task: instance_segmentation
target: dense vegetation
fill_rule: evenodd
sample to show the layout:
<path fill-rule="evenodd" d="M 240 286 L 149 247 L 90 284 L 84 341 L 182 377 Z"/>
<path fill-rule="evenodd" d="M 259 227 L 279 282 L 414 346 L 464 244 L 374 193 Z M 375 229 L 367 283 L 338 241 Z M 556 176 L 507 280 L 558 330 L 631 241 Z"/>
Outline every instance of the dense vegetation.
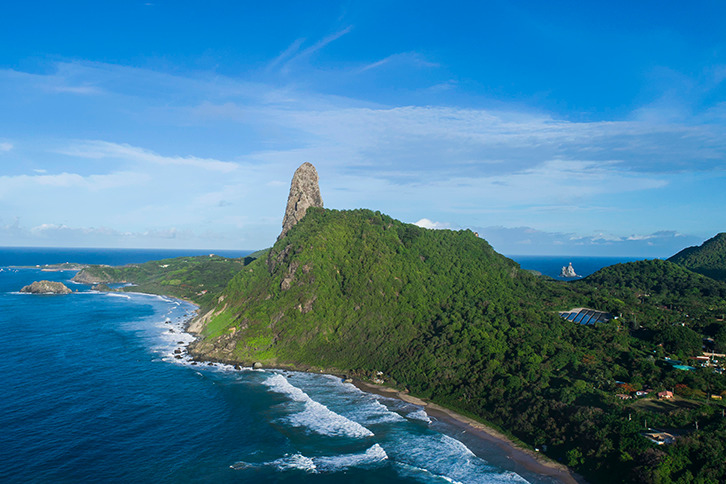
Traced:
<path fill-rule="evenodd" d="M 726 394 L 726 381 L 709 367 L 684 372 L 667 363 L 663 356 L 686 357 L 699 353 L 697 340 L 707 331 L 717 333 L 724 324 L 715 317 L 724 307 L 725 286 L 665 261 L 647 261 L 610 267 L 574 285 L 538 278 L 496 252 L 470 231 L 432 231 L 404 224 L 382 214 L 363 210 L 345 212 L 313 210 L 268 252 L 268 256 L 252 263 L 229 282 L 219 314 L 209 322 L 195 352 L 217 359 L 333 369 L 367 378 L 381 370 L 388 383 L 506 429 L 515 436 L 598 481 L 669 482 L 673 480 L 715 482 L 726 480 L 723 446 L 704 452 L 724 430 L 723 407 L 708 396 Z M 582 305 L 623 315 L 619 320 L 587 327 L 564 321 L 556 311 Z M 658 447 L 640 435 L 647 425 L 674 428 L 687 435 L 671 446 Z M 651 398 L 621 401 L 615 395 L 646 389 L 676 389 L 677 400 L 667 404 Z"/>
<path fill-rule="evenodd" d="M 726 281 L 726 233 L 720 233 L 705 242 L 700 246 L 686 248 L 670 258 L 668 260 L 696 272 L 721 281 Z"/>
<path fill-rule="evenodd" d="M 304 219 L 270 249 L 238 261 L 216 257 L 189 257 L 116 268 L 98 266 L 82 271 L 92 280 L 135 282 L 131 290 L 176 295 L 215 309 L 193 351 L 200 357 L 246 363 L 261 361 L 272 365 L 317 368 L 373 379 L 380 371 L 387 383 L 492 424 L 575 469 L 594 482 L 726 482 L 726 407 L 710 396 L 726 396 L 726 377 L 705 366 L 686 371 L 673 366 L 701 353 L 702 337 L 713 337 L 712 350 L 726 349 L 726 285 L 671 262 L 656 260 L 614 265 L 573 284 L 533 275 L 501 255 L 470 231 L 431 231 L 408 225 L 376 212 L 310 209 Z M 587 307 L 619 315 L 614 321 L 583 327 L 559 317 L 558 310 Z M 658 446 L 641 435 L 649 427 L 667 428 L 679 436 L 674 444 Z M 674 390 L 677 398 L 666 402 L 654 398 L 655 391 Z M 635 396 L 637 390 L 654 390 L 647 397 L 622 400 L 617 395 Z"/>

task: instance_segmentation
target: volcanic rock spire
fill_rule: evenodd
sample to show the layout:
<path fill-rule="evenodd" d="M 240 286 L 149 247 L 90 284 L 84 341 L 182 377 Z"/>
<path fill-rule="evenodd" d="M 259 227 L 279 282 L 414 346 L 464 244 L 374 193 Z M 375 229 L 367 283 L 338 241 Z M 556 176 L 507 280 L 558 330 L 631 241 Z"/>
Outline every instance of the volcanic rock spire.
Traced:
<path fill-rule="evenodd" d="M 282 231 L 277 240 L 282 239 L 289 230 L 299 221 L 303 218 L 306 212 L 309 207 L 323 207 L 323 202 L 318 183 L 318 175 L 314 166 L 310 163 L 306 162 L 301 165 L 295 172 L 292 179 L 287 205 L 282 225 Z"/>

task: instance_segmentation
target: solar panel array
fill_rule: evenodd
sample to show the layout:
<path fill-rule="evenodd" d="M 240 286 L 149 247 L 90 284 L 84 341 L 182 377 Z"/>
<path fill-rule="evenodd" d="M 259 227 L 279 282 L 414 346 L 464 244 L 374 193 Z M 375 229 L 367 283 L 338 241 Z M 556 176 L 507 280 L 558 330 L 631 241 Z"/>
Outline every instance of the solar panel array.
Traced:
<path fill-rule="evenodd" d="M 586 308 L 581 308 L 565 312 L 561 312 L 560 316 L 566 319 L 566 320 L 585 325 L 593 325 L 593 324 L 607 321 L 613 318 L 612 314 Z"/>

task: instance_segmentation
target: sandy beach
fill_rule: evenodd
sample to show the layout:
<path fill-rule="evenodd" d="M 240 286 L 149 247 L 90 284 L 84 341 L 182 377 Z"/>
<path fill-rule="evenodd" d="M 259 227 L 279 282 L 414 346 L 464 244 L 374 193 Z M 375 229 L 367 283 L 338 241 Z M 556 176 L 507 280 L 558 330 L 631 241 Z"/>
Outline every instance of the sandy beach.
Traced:
<path fill-rule="evenodd" d="M 517 466 L 540 475 L 550 477 L 555 481 L 565 484 L 586 484 L 584 478 L 573 472 L 567 466 L 551 460 L 539 453 L 520 447 L 505 435 L 479 422 L 433 403 L 414 397 L 403 392 L 380 385 L 354 380 L 354 385 L 363 391 L 391 398 L 396 398 L 406 402 L 425 407 L 427 414 L 484 441 L 495 445 L 510 459 L 516 464 L 514 472 Z"/>

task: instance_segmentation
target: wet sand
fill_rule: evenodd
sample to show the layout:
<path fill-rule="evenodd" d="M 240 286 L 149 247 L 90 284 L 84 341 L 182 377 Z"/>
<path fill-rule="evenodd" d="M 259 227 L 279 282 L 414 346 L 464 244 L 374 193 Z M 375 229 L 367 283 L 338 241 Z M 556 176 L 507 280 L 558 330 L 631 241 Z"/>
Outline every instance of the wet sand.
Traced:
<path fill-rule="evenodd" d="M 485 442 L 495 445 L 512 461 L 517 464 L 513 470 L 517 472 L 516 466 L 520 466 L 530 472 L 551 478 L 556 482 L 567 484 L 586 484 L 584 478 L 575 473 L 564 465 L 549 459 L 545 456 L 534 451 L 520 447 L 505 435 L 479 422 L 433 403 L 417 398 L 400 391 L 383 386 L 355 380 L 354 385 L 363 391 L 391 398 L 396 398 L 406 402 L 425 407 L 427 414 Z"/>

